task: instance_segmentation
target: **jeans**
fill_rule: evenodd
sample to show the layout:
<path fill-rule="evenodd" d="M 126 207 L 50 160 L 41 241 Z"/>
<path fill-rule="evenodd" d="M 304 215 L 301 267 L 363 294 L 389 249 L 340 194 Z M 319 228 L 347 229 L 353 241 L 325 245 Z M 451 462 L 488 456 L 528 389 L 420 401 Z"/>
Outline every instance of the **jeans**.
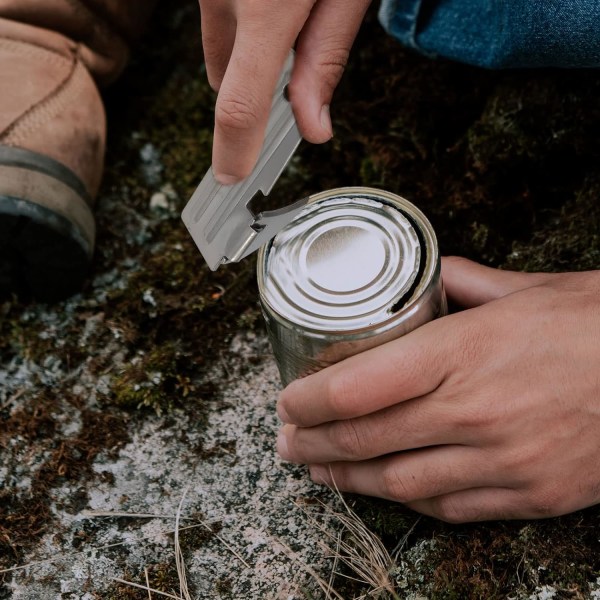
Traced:
<path fill-rule="evenodd" d="M 382 0 L 379 17 L 386 31 L 398 39 L 405 45 L 429 56 L 441 56 L 474 65 L 491 68 L 542 67 L 600 67 L 600 0 Z"/>

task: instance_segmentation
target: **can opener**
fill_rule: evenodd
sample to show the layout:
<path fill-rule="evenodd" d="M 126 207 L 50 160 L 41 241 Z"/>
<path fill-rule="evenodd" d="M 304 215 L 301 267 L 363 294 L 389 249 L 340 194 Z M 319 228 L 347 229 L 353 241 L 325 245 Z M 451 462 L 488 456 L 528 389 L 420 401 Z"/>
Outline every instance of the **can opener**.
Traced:
<path fill-rule="evenodd" d="M 274 94 L 264 142 L 255 168 L 247 178 L 236 184 L 228 186 L 219 184 L 215 179 L 211 166 L 182 212 L 182 219 L 209 267 L 214 271 L 222 264 L 239 261 L 249 255 L 271 239 L 298 215 L 309 200 L 304 198 L 282 208 L 254 214 L 248 205 L 258 191 L 268 195 L 302 139 L 289 102 L 286 96 L 286 87 L 290 80 L 294 57 L 293 50 L 286 61 Z"/>

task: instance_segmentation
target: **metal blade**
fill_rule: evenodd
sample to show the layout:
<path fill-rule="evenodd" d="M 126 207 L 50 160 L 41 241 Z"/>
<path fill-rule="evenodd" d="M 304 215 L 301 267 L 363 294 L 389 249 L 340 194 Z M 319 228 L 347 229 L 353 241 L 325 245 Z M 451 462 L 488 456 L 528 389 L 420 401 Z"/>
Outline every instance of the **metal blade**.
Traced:
<path fill-rule="evenodd" d="M 220 264 L 240 261 L 272 238 L 298 214 L 306 203 L 307 199 L 300 200 L 289 206 L 255 215 L 247 205 L 259 191 L 268 195 L 295 151 L 302 138 L 298 129 L 290 104 L 285 95 L 285 89 L 290 80 L 294 57 L 293 50 L 287 60 L 275 91 L 263 146 L 254 170 L 246 179 L 232 186 L 223 186 L 217 182 L 210 168 L 182 212 L 182 219 L 203 256 L 212 270 L 216 270 Z"/>

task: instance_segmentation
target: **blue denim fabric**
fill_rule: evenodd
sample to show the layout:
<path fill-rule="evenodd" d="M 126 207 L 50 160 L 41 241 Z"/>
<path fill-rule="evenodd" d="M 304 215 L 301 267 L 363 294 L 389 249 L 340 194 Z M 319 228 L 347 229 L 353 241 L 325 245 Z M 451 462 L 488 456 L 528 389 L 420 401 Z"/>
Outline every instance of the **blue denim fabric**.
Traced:
<path fill-rule="evenodd" d="M 491 68 L 536 67 L 600 67 L 600 0 L 383 0 L 378 14 L 385 29 L 407 46 L 427 55 L 434 56 L 438 55 L 470 64 Z"/>

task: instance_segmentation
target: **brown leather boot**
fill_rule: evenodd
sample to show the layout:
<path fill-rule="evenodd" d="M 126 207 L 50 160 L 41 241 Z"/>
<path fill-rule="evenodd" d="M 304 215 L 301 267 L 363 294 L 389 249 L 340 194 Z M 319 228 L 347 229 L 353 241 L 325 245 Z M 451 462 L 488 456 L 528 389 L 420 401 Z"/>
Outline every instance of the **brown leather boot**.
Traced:
<path fill-rule="evenodd" d="M 120 74 L 127 62 L 131 43 L 141 31 L 155 3 L 147 0 L 0 0 L 0 169 L 0 293 L 31 292 L 39 299 L 51 301 L 64 297 L 80 289 L 93 254 L 95 231 L 92 209 L 102 174 L 105 144 L 105 114 L 97 86 L 108 84 Z"/>

